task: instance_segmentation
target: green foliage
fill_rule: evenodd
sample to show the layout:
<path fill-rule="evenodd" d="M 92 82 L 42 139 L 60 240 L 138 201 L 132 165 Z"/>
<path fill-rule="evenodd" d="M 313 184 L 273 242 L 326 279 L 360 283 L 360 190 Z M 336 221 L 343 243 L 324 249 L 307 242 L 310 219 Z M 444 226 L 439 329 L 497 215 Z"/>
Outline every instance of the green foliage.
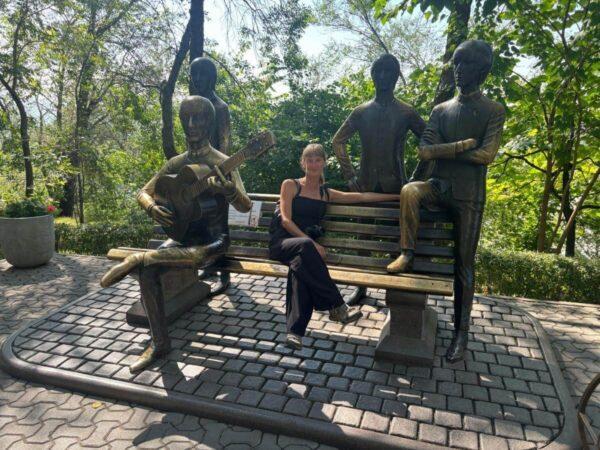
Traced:
<path fill-rule="evenodd" d="M 97 222 L 99 223 L 86 224 L 75 226 L 63 223 L 59 223 L 55 224 L 56 239 L 56 248 L 58 252 L 97 255 L 106 255 L 109 250 L 116 247 L 123 246 L 146 248 L 148 241 L 153 235 L 153 227 L 151 224 L 141 225 L 133 225 L 126 223 L 118 223 L 114 222 L 108 223 Z"/>
<path fill-rule="evenodd" d="M 478 250 L 476 261 L 476 275 L 477 291 L 485 293 L 498 295 L 519 296 L 530 298 L 591 303 L 600 303 L 598 288 L 600 284 L 600 259 L 569 258 L 558 255 L 519 251 L 501 251 L 488 247 L 483 247 Z"/>
<path fill-rule="evenodd" d="M 11 218 L 20 218 L 41 216 L 50 214 L 54 215 L 58 214 L 59 211 L 51 201 L 44 201 L 39 197 L 25 197 L 9 202 L 2 208 L 0 208 L 0 215 Z"/>

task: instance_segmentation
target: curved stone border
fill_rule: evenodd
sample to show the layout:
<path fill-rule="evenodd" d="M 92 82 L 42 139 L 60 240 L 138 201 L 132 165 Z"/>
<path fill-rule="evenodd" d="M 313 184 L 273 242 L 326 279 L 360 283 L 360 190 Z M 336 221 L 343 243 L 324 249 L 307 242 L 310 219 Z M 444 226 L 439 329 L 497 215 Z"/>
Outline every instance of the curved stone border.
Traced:
<path fill-rule="evenodd" d="M 21 332 L 87 297 L 86 295 L 57 309 L 19 329 L 7 338 L 0 350 L 0 367 L 13 376 L 41 384 L 48 384 L 65 389 L 110 398 L 115 398 L 165 411 L 173 411 L 190 414 L 235 425 L 312 440 L 344 449 L 373 450 L 396 449 L 419 450 L 437 450 L 447 448 L 441 446 L 342 425 L 336 425 L 312 419 L 290 416 L 285 414 L 195 397 L 147 386 L 141 386 L 126 382 L 28 363 L 17 357 L 12 350 L 13 342 Z"/>
<path fill-rule="evenodd" d="M 531 321 L 538 336 L 545 359 L 545 361 L 549 368 L 554 385 L 562 405 L 564 413 L 564 422 L 560 434 L 543 448 L 549 450 L 571 450 L 581 448 L 581 443 L 577 429 L 577 425 L 576 410 L 553 349 L 549 338 L 539 321 L 524 309 L 517 305 L 511 303 L 509 297 L 494 297 L 479 295 L 480 298 L 484 298 L 504 304 L 523 313 Z"/>

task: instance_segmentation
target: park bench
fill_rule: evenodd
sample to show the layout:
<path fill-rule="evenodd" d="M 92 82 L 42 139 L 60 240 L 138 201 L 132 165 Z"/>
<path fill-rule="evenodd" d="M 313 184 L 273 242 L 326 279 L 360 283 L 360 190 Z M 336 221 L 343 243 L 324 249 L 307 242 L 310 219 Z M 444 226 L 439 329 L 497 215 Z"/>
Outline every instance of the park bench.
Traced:
<path fill-rule="evenodd" d="M 412 365 L 431 365 L 433 361 L 437 322 L 437 312 L 427 305 L 427 294 L 451 295 L 453 287 L 454 234 L 448 213 L 422 210 L 413 272 L 409 274 L 388 274 L 384 268 L 400 253 L 398 220 L 399 212 L 398 203 L 378 203 L 369 205 L 351 205 L 329 204 L 323 224 L 326 234 L 317 241 L 327 248 L 327 264 L 332 278 L 336 283 L 386 289 L 385 300 L 389 310 L 376 350 L 376 357 Z M 254 203 L 254 214 L 261 213 L 254 220 L 254 227 L 233 225 L 230 217 L 230 235 L 233 243 L 218 268 L 223 271 L 286 278 L 288 269 L 284 265 L 268 260 L 269 224 L 279 196 L 267 194 L 249 194 Z M 163 288 L 168 297 L 181 299 L 198 298 L 197 273 L 192 269 L 169 269 L 163 280 Z M 133 252 L 145 250 L 124 247 L 109 250 L 108 259 L 121 260 Z M 148 247 L 155 248 L 163 241 L 151 240 Z"/>

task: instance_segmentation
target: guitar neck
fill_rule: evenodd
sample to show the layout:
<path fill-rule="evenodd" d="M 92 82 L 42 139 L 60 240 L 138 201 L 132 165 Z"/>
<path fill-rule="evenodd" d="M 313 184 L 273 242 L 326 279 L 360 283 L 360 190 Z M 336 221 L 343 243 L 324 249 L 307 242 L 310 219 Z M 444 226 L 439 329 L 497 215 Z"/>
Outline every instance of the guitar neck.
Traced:
<path fill-rule="evenodd" d="M 219 170 L 221 171 L 223 175 L 227 175 L 238 167 L 244 162 L 246 158 L 243 150 L 241 150 L 236 153 L 218 165 Z M 205 190 L 206 186 L 206 182 L 209 177 L 218 175 L 216 171 L 213 167 L 206 177 L 198 180 L 188 187 L 188 191 L 192 198 L 195 197 Z"/>

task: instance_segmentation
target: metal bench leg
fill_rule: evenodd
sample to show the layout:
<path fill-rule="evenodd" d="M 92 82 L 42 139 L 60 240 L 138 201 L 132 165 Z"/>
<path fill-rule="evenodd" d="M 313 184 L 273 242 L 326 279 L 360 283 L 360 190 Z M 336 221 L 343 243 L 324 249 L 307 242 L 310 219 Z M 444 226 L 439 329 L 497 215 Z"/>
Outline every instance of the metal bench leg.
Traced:
<path fill-rule="evenodd" d="M 422 366 L 429 366 L 433 364 L 437 326 L 437 312 L 427 305 L 427 294 L 402 291 L 398 290 L 386 290 L 386 303 L 389 308 L 388 315 L 383 326 L 378 344 L 376 348 L 375 357 L 389 360 L 407 365 Z"/>
<path fill-rule="evenodd" d="M 168 325 L 173 322 L 183 314 L 192 308 L 200 301 L 209 296 L 210 292 L 210 285 L 199 280 L 197 270 L 190 268 L 181 268 L 163 267 L 160 271 L 160 282 L 163 296 L 165 303 L 165 313 Z M 148 321 L 143 306 L 139 300 L 127 311 L 126 316 L 127 323 L 132 326 L 137 326 L 148 327 Z M 139 282 L 139 275 L 136 276 Z"/>

